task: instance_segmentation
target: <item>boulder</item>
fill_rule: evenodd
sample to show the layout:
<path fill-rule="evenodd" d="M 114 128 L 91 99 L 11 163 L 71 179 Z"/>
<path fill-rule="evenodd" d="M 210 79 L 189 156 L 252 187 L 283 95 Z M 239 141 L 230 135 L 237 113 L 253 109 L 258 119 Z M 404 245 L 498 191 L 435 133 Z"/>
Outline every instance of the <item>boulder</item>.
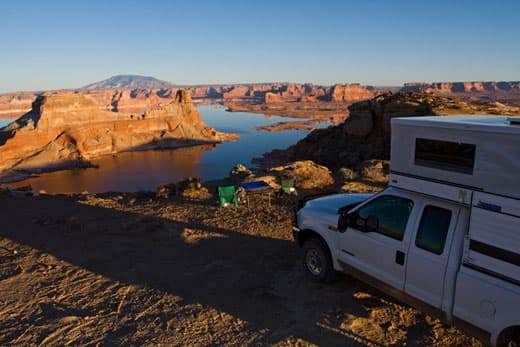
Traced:
<path fill-rule="evenodd" d="M 230 172 L 230 176 L 235 176 L 246 177 L 252 175 L 252 171 L 248 169 L 243 165 L 241 164 L 237 164 Z"/>
<path fill-rule="evenodd" d="M 307 189 L 324 188 L 334 184 L 334 180 L 328 168 L 317 164 L 312 161 L 309 160 L 305 161 L 299 161 L 288 164 L 288 165 L 271 168 L 269 171 L 280 177 L 289 177 L 294 178 L 296 188 L 301 189 Z"/>

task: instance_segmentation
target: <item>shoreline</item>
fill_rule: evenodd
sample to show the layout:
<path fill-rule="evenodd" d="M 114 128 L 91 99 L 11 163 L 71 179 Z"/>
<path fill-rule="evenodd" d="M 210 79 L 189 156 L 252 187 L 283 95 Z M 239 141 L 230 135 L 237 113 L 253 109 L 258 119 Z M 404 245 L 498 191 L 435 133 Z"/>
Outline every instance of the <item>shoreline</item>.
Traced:
<path fill-rule="evenodd" d="M 41 174 L 78 169 L 95 169 L 99 168 L 99 165 L 93 164 L 90 160 L 106 157 L 113 157 L 123 153 L 136 152 L 154 151 L 169 150 L 199 146 L 210 145 L 216 145 L 225 142 L 232 142 L 238 139 L 239 135 L 234 133 L 226 133 L 230 139 L 223 141 L 210 142 L 204 141 L 199 141 L 199 143 L 195 143 L 192 141 L 188 144 L 181 145 L 165 146 L 161 144 L 127 150 L 123 150 L 116 152 L 103 154 L 95 156 L 89 157 L 88 160 L 82 159 L 69 161 L 60 164 L 56 164 L 52 167 L 40 168 L 34 170 L 20 169 L 9 169 L 0 173 L 0 186 L 6 187 L 10 183 L 18 183 L 33 178 L 37 178 Z"/>

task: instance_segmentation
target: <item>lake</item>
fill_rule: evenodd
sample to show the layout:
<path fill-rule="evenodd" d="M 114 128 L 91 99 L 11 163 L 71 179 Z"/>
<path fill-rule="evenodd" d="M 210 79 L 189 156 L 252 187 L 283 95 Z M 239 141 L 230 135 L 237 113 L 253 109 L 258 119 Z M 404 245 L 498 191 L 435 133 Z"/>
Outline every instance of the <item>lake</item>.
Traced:
<path fill-rule="evenodd" d="M 309 130 L 293 130 L 277 132 L 256 131 L 255 127 L 268 125 L 292 119 L 283 117 L 274 117 L 251 113 L 239 112 L 226 112 L 224 107 L 213 105 L 202 105 L 197 107 L 202 116 L 204 122 L 220 131 L 237 133 L 241 136 L 237 141 L 211 145 L 205 145 L 166 150 L 156 150 L 120 153 L 113 156 L 102 156 L 91 161 L 100 168 L 74 169 L 41 174 L 37 177 L 7 185 L 16 186 L 31 184 L 35 191 L 44 190 L 50 193 L 70 193 L 86 191 L 93 193 L 109 191 L 118 191 L 127 192 L 143 190 L 154 190 L 161 184 L 178 181 L 189 176 L 201 177 L 202 181 L 226 177 L 234 166 L 239 163 L 249 167 L 254 167 L 250 160 L 274 149 L 285 149 L 307 135 Z M 0 119 L 0 127 L 8 123 Z"/>

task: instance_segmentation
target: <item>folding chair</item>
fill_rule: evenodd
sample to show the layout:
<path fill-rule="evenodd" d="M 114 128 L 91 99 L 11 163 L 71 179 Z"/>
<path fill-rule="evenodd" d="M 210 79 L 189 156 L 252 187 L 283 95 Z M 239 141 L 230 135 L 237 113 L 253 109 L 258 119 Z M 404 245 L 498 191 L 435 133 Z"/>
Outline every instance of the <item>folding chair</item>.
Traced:
<path fill-rule="evenodd" d="M 235 207 L 238 207 L 238 201 L 237 197 L 235 193 L 235 187 L 231 185 L 231 186 L 218 186 L 219 203 L 221 207 L 223 206 L 227 206 L 228 204 L 233 203 Z"/>
<path fill-rule="evenodd" d="M 297 191 L 295 187 L 294 179 L 293 178 L 290 178 L 286 179 L 282 179 L 281 182 L 281 189 L 280 193 L 292 194 L 293 195 L 298 195 Z"/>

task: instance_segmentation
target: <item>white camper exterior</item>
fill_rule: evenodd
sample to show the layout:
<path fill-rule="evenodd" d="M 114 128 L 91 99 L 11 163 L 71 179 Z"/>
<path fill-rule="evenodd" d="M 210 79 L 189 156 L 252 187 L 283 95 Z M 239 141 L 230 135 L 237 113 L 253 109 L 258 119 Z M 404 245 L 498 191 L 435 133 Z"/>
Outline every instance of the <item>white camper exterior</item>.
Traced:
<path fill-rule="evenodd" d="M 347 272 L 399 298 L 438 316 L 446 322 L 454 324 L 493 345 L 507 345 L 511 342 L 520 344 L 520 125 L 504 116 L 450 116 L 446 117 L 416 117 L 392 119 L 392 141 L 390 187 L 375 196 L 348 194 L 324 197 L 309 201 L 298 211 L 294 237 L 304 249 L 303 268 L 313 280 L 329 280 L 334 271 Z"/>
<path fill-rule="evenodd" d="M 500 116 L 474 116 L 442 116 L 399 118 L 392 119 L 391 126 L 392 135 L 391 146 L 391 169 L 393 173 L 470 188 L 471 190 L 482 191 L 513 197 L 520 198 L 520 125 L 516 124 L 510 117 Z"/>

